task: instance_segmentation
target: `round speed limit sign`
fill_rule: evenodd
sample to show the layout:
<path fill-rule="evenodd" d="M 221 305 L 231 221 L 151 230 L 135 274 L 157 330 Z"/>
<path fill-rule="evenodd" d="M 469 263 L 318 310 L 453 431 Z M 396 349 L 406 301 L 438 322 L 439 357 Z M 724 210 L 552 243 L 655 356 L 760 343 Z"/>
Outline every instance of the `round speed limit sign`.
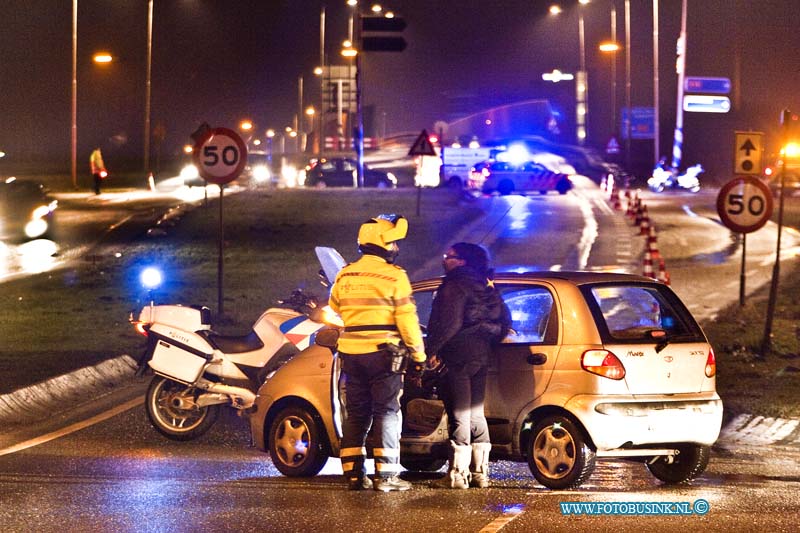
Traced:
<path fill-rule="evenodd" d="M 195 147 L 193 154 L 194 161 L 200 175 L 209 182 L 219 185 L 225 185 L 238 177 L 246 165 L 247 157 L 247 151 L 246 146 L 241 138 L 235 131 L 225 128 L 214 128 L 208 130 Z"/>
<path fill-rule="evenodd" d="M 723 186 L 720 191 L 717 200 L 717 211 L 725 226 L 738 233 L 749 233 L 757 230 L 764 226 L 771 216 L 773 208 L 773 199 L 769 187 L 759 179 L 751 176 L 737 177 Z"/>

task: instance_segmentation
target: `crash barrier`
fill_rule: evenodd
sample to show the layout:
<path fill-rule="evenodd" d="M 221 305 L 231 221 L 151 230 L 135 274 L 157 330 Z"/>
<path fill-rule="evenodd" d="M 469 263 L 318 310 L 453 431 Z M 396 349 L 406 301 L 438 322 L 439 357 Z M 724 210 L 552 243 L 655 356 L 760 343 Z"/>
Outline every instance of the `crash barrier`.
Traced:
<path fill-rule="evenodd" d="M 43 382 L 0 396 L 0 427 L 26 424 L 51 417 L 55 411 L 61 411 L 91 401 L 101 394 L 110 391 L 133 377 L 137 368 L 136 361 L 127 354 L 101 362 L 94 366 L 81 368 L 70 373 L 55 377 Z"/>

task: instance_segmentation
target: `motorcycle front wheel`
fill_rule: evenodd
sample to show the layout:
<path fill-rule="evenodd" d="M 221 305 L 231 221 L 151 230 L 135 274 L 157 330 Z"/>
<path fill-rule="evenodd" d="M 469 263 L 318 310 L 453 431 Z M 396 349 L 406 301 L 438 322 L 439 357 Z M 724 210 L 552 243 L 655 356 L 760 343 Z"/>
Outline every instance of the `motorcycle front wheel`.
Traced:
<path fill-rule="evenodd" d="M 206 433 L 215 422 L 219 413 L 219 405 L 200 407 L 195 403 L 195 391 L 191 388 L 170 379 L 155 375 L 148 388 L 145 400 L 146 411 L 149 419 L 158 432 L 170 439 L 178 441 L 186 441 L 194 439 Z"/>

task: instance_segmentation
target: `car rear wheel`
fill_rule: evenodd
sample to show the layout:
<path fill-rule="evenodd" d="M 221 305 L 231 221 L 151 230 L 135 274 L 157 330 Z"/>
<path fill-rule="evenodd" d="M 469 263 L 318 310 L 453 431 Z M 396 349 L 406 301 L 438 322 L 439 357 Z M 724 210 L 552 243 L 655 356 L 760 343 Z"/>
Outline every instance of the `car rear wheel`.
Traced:
<path fill-rule="evenodd" d="M 290 477 L 308 477 L 316 475 L 323 467 L 329 457 L 326 451 L 324 426 L 318 415 L 304 408 L 291 406 L 280 411 L 271 424 L 269 432 L 269 449 L 272 460 L 277 469 L 283 474 Z"/>
<path fill-rule="evenodd" d="M 508 180 L 504 180 L 498 184 L 497 189 L 500 195 L 507 195 L 511 194 L 514 190 L 514 183 Z"/>
<path fill-rule="evenodd" d="M 326 188 L 327 186 L 326 182 L 323 180 L 318 180 L 313 186 L 319 189 Z"/>
<path fill-rule="evenodd" d="M 529 468 L 538 482 L 548 488 L 559 490 L 577 488 L 589 478 L 595 468 L 595 454 L 586 443 L 586 439 L 582 431 L 571 419 L 561 415 L 554 415 L 545 418 L 536 424 L 527 448 L 527 457 Z"/>
<path fill-rule="evenodd" d="M 451 176 L 447 182 L 447 187 L 452 190 L 460 190 L 464 187 L 463 186 L 461 179 L 457 176 Z"/>
<path fill-rule="evenodd" d="M 655 461 L 646 463 L 646 466 L 653 476 L 666 483 L 673 484 L 683 484 L 688 482 L 695 478 L 704 472 L 708 464 L 710 455 L 710 450 L 709 446 L 685 444 L 677 447 L 680 453 L 674 456 L 670 464 L 668 457 L 659 457 Z"/>

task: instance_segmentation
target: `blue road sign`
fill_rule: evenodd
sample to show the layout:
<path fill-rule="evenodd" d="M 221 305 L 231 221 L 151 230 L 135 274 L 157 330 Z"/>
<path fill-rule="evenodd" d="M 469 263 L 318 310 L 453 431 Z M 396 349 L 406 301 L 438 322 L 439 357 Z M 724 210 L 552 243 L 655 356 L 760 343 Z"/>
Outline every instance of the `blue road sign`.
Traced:
<path fill-rule="evenodd" d="M 653 139 L 655 131 L 655 109 L 652 107 L 632 107 L 629 114 L 627 108 L 623 106 L 621 121 L 621 131 L 623 140 L 627 138 L 627 124 L 630 114 L 630 127 L 631 139 Z"/>
<path fill-rule="evenodd" d="M 718 77 L 686 77 L 684 81 L 684 88 L 686 92 L 718 94 L 728 94 L 731 89 L 731 84 L 730 79 Z"/>
<path fill-rule="evenodd" d="M 683 101 L 683 110 L 689 112 L 726 113 L 730 111 L 731 107 L 730 99 L 725 96 L 695 95 L 685 95 Z"/>

